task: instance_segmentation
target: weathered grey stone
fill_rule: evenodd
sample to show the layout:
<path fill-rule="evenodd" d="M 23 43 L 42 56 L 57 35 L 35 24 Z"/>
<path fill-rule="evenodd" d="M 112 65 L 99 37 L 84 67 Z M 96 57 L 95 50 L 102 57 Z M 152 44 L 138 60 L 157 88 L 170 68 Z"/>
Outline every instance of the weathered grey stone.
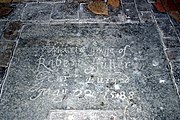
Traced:
<path fill-rule="evenodd" d="M 134 3 L 134 0 L 122 0 L 122 3 Z"/>
<path fill-rule="evenodd" d="M 169 60 L 174 61 L 179 61 L 180 59 L 180 48 L 179 47 L 177 48 L 167 49 L 166 52 Z"/>
<path fill-rule="evenodd" d="M 5 28 L 3 34 L 3 39 L 10 40 L 16 40 L 19 35 L 20 30 L 22 26 L 22 22 L 18 21 L 12 21 L 14 22 L 9 22 Z"/>
<path fill-rule="evenodd" d="M 54 2 L 65 3 L 66 0 L 40 0 L 37 2 Z"/>
<path fill-rule="evenodd" d="M 20 20 L 22 16 L 23 10 L 25 6 L 25 4 L 21 3 L 17 4 L 11 4 L 11 5 L 14 9 L 13 10 L 9 15 L 5 17 L 1 17 L 0 20 Z"/>
<path fill-rule="evenodd" d="M 0 67 L 0 94 L 2 89 L 3 83 L 3 79 L 4 81 L 5 74 L 7 67 Z"/>
<path fill-rule="evenodd" d="M 78 19 L 78 14 L 79 4 L 75 3 L 68 3 L 62 4 L 56 3 L 58 4 L 55 4 L 51 18 L 54 19 Z"/>
<path fill-rule="evenodd" d="M 93 117 L 95 112 L 99 116 L 103 116 L 98 120 L 106 120 L 110 114 L 116 115 L 118 110 L 120 111 L 118 120 L 144 119 L 148 120 L 157 119 L 163 119 L 172 120 L 179 119 L 179 100 L 169 73 L 169 67 L 165 57 L 156 26 L 153 24 L 145 23 L 147 24 L 132 24 L 120 25 L 98 24 L 70 24 L 48 25 L 26 25 L 22 32 L 20 40 L 5 83 L 0 105 L 0 117 L 4 120 L 57 120 L 66 118 L 74 120 L 72 116 L 77 116 L 81 113 L 86 117 L 91 116 Z M 65 110 L 97 110 L 101 111 L 83 111 L 62 111 Z M 116 110 L 114 111 L 104 112 L 104 110 Z M 52 113 L 55 109 L 58 112 Z M 69 117 L 70 113 L 73 115 Z"/>
<path fill-rule="evenodd" d="M 149 22 L 154 22 L 153 16 L 151 12 L 145 11 L 146 12 L 142 11 L 140 13 L 139 11 L 140 20 L 142 23 Z"/>
<path fill-rule="evenodd" d="M 172 70 L 173 70 L 173 75 L 174 75 L 175 81 L 178 86 L 180 88 L 180 61 L 172 62 Z M 180 89 L 179 89 L 180 90 Z M 179 92 L 180 92 L 180 91 Z"/>
<path fill-rule="evenodd" d="M 180 39 L 180 27 L 176 27 L 176 29 L 175 29 Z"/>
<path fill-rule="evenodd" d="M 48 21 L 50 20 L 50 16 L 52 9 L 52 4 L 46 3 L 27 3 L 27 4 L 24 10 L 22 19 L 25 20 L 29 20 L 44 21 Z"/>
<path fill-rule="evenodd" d="M 151 9 L 150 5 L 148 4 L 147 0 L 135 0 L 135 1 L 138 11 L 150 11 Z"/>
<path fill-rule="evenodd" d="M 169 20 L 170 19 L 156 19 L 158 25 L 161 31 L 162 31 L 163 37 L 177 37 L 176 33 L 174 28 Z"/>
<path fill-rule="evenodd" d="M 123 111 L 119 110 L 120 111 L 116 110 L 117 111 L 113 110 L 103 110 L 105 111 L 99 110 L 65 110 L 67 111 L 59 110 L 53 110 L 55 111 L 51 111 L 50 114 L 49 118 L 52 120 L 63 120 L 68 119 L 75 120 L 79 119 L 77 120 L 102 120 L 100 119 L 105 120 L 116 120 L 123 119 Z"/>
<path fill-rule="evenodd" d="M 127 3 L 129 4 L 125 4 L 121 5 L 123 6 L 123 11 L 127 16 L 128 19 L 132 21 L 139 21 L 138 13 L 134 3 Z"/>
<path fill-rule="evenodd" d="M 0 66 L 3 67 L 7 67 L 9 63 L 13 53 L 15 45 L 15 42 L 5 41 L 1 41 L 0 44 L 0 49 L 1 47 L 0 52 Z"/>
<path fill-rule="evenodd" d="M 0 85 L 1 83 L 2 85 L 2 81 L 5 74 L 6 68 L 7 67 L 0 67 Z M 1 89 L 1 85 L 0 86 Z"/>
<path fill-rule="evenodd" d="M 180 40 L 179 42 L 178 38 L 164 38 L 163 40 L 166 48 L 175 48 L 180 47 Z"/>
<path fill-rule="evenodd" d="M 0 21 L 0 39 L 3 33 L 4 29 L 4 28 L 6 24 L 6 21 Z"/>

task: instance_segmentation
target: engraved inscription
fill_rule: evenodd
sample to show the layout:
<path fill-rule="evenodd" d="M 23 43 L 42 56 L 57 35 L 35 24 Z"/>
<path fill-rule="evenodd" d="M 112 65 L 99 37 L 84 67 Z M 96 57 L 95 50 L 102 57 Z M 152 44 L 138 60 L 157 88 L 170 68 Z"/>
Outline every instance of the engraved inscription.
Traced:
<path fill-rule="evenodd" d="M 127 68 L 130 63 L 124 59 L 126 55 L 127 50 L 130 49 L 130 45 L 126 45 L 122 48 L 113 48 L 93 46 L 87 47 L 89 46 L 76 47 L 78 46 L 65 46 L 54 46 L 46 48 L 46 53 L 40 56 L 37 62 L 36 77 L 35 84 L 28 90 L 32 94 L 29 100 L 36 100 L 41 97 L 45 97 L 50 99 L 56 103 L 63 101 L 65 95 L 69 93 L 75 97 L 79 98 L 83 96 L 86 97 L 90 97 L 93 99 L 97 99 L 98 95 L 96 91 L 90 88 L 86 88 L 87 85 L 92 84 L 99 89 L 98 86 L 103 86 L 109 84 L 113 84 L 113 89 L 119 91 L 112 91 L 109 87 L 109 90 L 104 90 L 100 93 L 103 99 L 119 99 L 124 100 L 129 98 L 128 92 L 126 93 L 121 89 L 120 84 L 128 84 L 130 81 L 130 77 L 124 72 L 123 72 L 121 68 Z M 74 86 L 81 85 L 82 87 L 78 89 Z M 134 93 L 133 95 L 130 95 L 130 98 L 133 98 Z M 73 88 L 69 88 L 70 85 Z"/>

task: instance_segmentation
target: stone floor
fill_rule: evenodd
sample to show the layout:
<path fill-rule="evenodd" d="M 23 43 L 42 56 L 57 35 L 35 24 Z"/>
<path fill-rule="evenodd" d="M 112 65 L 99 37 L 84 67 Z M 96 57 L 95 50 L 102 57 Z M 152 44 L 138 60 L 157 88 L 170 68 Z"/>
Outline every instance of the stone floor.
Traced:
<path fill-rule="evenodd" d="M 15 9 L 9 16 L 0 18 L 0 101 L 0 119 L 3 120 L 180 120 L 180 23 L 178 23 L 166 14 L 158 13 L 151 4 L 152 0 L 122 0 L 121 9 L 110 10 L 110 16 L 107 17 L 94 15 L 86 9 L 86 4 L 82 3 L 72 2 L 72 0 L 26 0 L 26 2 L 11 4 Z"/>

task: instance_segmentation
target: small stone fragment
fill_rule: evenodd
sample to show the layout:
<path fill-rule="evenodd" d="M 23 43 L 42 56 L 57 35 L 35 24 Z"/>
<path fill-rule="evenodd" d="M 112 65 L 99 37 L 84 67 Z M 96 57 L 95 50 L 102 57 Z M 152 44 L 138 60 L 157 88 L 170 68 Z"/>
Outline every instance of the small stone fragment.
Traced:
<path fill-rule="evenodd" d="M 87 7 L 88 7 L 89 10 L 95 14 L 100 15 L 107 15 L 108 17 L 109 13 L 108 15 L 108 10 L 106 6 L 106 3 L 101 1 L 93 1 L 95 2 L 90 2 Z"/>
<path fill-rule="evenodd" d="M 107 3 L 107 5 L 110 5 L 114 8 L 118 8 L 120 5 L 120 0 L 108 0 Z"/>

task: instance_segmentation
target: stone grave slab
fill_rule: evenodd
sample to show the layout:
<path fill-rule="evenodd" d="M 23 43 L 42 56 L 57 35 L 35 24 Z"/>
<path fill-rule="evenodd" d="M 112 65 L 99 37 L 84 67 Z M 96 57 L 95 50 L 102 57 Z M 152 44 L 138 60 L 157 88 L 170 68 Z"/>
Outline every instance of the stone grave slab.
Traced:
<path fill-rule="evenodd" d="M 159 120 L 163 119 L 172 120 L 180 119 L 180 109 L 178 95 L 171 79 L 169 65 L 163 52 L 163 48 L 161 44 L 161 40 L 156 27 L 153 23 L 143 24 L 127 24 L 123 25 L 107 24 L 58 24 L 54 25 L 48 24 L 30 24 L 24 26 L 20 38 L 8 75 L 3 86 L 3 91 L 1 95 L 0 110 L 0 118 L 4 120 L 74 120 L 80 114 L 85 117 L 79 118 L 79 120 L 153 120 L 151 119 Z M 110 117 L 110 114 L 118 116 L 116 119 Z M 76 116 L 74 119 L 72 116 Z M 87 117 L 92 116 L 92 118 Z"/>

